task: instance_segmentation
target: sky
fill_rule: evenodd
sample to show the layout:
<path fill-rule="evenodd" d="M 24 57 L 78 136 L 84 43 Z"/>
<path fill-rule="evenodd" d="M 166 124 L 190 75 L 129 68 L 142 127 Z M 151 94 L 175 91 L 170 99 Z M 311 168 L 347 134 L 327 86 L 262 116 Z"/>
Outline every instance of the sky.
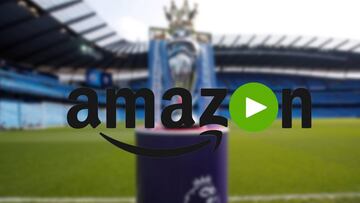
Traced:
<path fill-rule="evenodd" d="M 266 35 L 266 34 L 295 36 L 296 35 L 326 37 L 360 39 L 360 0 L 190 0 L 191 5 L 196 1 L 199 5 L 199 14 L 195 22 L 196 30 L 205 32 L 209 32 L 215 35 L 224 34 L 251 34 Z M 143 41 L 148 39 L 148 31 L 150 26 L 163 27 L 167 27 L 167 23 L 163 11 L 164 6 L 170 5 L 171 0 L 85 0 L 106 22 L 119 33 L 120 36 L 132 41 Z M 179 6 L 183 0 L 176 0 Z"/>

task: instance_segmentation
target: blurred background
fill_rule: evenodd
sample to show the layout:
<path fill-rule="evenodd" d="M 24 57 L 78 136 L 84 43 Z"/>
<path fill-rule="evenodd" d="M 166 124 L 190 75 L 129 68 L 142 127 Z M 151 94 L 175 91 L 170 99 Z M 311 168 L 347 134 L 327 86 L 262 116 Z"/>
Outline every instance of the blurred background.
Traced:
<path fill-rule="evenodd" d="M 135 166 L 135 157 L 110 146 L 93 129 L 75 130 L 67 127 L 66 114 L 72 103 L 67 99 L 70 91 L 82 86 L 91 87 L 97 90 L 100 104 L 105 105 L 105 88 L 109 87 L 138 89 L 148 87 L 148 31 L 150 27 L 167 27 L 162 6 L 169 5 L 170 1 L 164 0 L 101 1 L 97 0 L 0 0 L 0 202 L 135 202 L 136 187 Z M 360 29 L 356 27 L 360 14 L 356 11 L 360 4 L 355 1 L 344 2 L 340 1 L 271 1 L 199 0 L 199 17 L 196 22 L 197 30 L 213 34 L 212 44 L 215 50 L 215 56 L 218 87 L 229 89 L 229 95 L 223 104 L 221 114 L 228 116 L 228 105 L 232 92 L 241 85 L 250 82 L 260 82 L 274 90 L 281 102 L 281 89 L 305 87 L 311 91 L 313 102 L 313 129 L 300 129 L 300 120 L 294 119 L 295 127 L 289 130 L 281 129 L 281 124 L 278 120 L 270 130 L 257 134 L 250 134 L 242 131 L 234 125 L 230 124 L 229 159 L 230 202 L 360 202 Z M 118 115 L 119 126 L 116 130 L 101 129 L 128 143 L 134 143 L 133 130 L 124 129 L 124 109 L 119 106 Z M 143 117 L 143 103 L 139 100 L 137 104 L 137 116 L 141 124 Z M 301 115 L 298 103 L 294 103 L 294 117 L 298 119 Z M 101 120 L 105 121 L 105 111 L 102 107 L 99 111 Z M 85 118 L 87 112 L 82 112 L 78 117 Z"/>

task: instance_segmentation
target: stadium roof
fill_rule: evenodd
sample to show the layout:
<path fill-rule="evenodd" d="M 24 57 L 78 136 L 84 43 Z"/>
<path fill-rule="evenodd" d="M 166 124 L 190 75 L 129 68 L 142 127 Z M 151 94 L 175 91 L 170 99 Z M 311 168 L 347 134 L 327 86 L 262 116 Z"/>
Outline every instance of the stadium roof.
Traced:
<path fill-rule="evenodd" d="M 96 67 L 113 70 L 124 69 L 145 69 L 147 65 L 147 43 L 131 43 L 124 39 L 110 27 L 82 0 L 1 0 L 0 5 L 0 57 L 13 62 L 26 64 L 38 68 L 45 68 L 50 71 L 65 70 L 73 71 L 88 67 Z M 360 70 L 360 42 L 346 39 L 342 40 L 326 38 L 295 36 L 253 35 L 224 35 L 214 37 L 213 42 L 215 49 L 217 66 L 222 67 L 285 67 L 297 67 L 315 69 Z"/>
<path fill-rule="evenodd" d="M 102 47 L 115 42 L 128 43 L 124 40 L 113 30 L 82 0 L 2 0 L 0 3 L 0 49 L 1 57 L 11 61 L 29 64 L 35 67 L 46 66 L 54 68 L 65 67 L 70 67 L 74 68 L 90 66 L 105 67 L 111 65 L 116 59 L 113 53 L 106 50 Z"/>

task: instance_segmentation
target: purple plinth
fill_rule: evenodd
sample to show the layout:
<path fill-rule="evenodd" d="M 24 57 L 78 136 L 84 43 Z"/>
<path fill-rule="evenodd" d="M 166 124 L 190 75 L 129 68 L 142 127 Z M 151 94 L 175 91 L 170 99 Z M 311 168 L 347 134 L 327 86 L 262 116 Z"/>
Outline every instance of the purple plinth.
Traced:
<path fill-rule="evenodd" d="M 139 156 L 137 159 L 137 203 L 222 203 L 227 203 L 227 146 L 228 134 L 227 129 L 223 129 L 223 135 L 221 144 L 215 152 L 214 150 L 216 138 L 213 136 L 198 136 L 202 131 L 197 129 L 191 130 L 151 130 L 141 129 L 136 132 L 137 146 L 156 149 L 168 149 L 182 147 L 192 145 L 210 139 L 212 143 L 198 151 L 188 154 L 171 158 L 154 158 Z"/>

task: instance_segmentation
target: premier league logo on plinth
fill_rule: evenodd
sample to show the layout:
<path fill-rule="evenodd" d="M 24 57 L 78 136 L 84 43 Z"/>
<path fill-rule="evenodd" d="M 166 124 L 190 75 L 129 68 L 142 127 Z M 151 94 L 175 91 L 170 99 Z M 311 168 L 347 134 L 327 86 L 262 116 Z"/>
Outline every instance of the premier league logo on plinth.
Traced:
<path fill-rule="evenodd" d="M 138 147 L 145 149 L 159 149 L 174 152 L 186 152 L 190 149 L 191 153 L 181 153 L 177 156 L 157 157 L 149 157 L 139 156 L 137 162 L 138 191 L 137 202 L 142 203 L 189 203 L 196 202 L 227 203 L 227 129 L 210 126 L 202 126 L 198 125 L 199 118 L 212 99 L 201 96 L 201 88 L 216 88 L 216 78 L 214 57 L 210 34 L 196 32 L 194 28 L 194 21 L 198 11 L 198 6 L 191 7 L 187 1 L 179 8 L 173 1 L 169 8 L 165 8 L 165 15 L 169 23 L 169 28 L 150 28 L 150 41 L 148 57 L 149 69 L 149 84 L 155 96 L 155 115 L 156 129 L 138 129 L 136 135 Z M 168 129 L 162 125 L 161 115 L 164 107 L 170 104 L 181 105 L 184 101 L 180 95 L 176 95 L 169 101 L 163 101 L 164 92 L 172 88 L 178 88 L 185 89 L 191 93 L 194 125 L 190 127 Z M 211 135 L 199 135 L 203 132 L 212 130 L 222 131 L 222 137 Z M 182 118 L 183 112 L 177 109 L 171 115 L 174 122 Z M 210 144 L 193 150 L 200 143 L 206 143 Z"/>

